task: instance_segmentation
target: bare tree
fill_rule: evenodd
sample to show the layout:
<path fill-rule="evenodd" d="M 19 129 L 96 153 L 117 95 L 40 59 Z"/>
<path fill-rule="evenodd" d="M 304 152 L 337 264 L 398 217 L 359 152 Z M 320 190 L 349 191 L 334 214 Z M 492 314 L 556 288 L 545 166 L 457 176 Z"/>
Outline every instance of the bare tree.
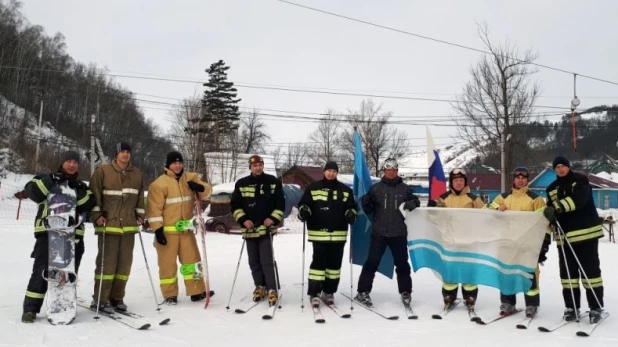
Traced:
<path fill-rule="evenodd" d="M 326 162 L 335 160 L 339 154 L 341 149 L 341 139 L 340 134 L 341 122 L 341 118 L 337 118 L 335 110 L 328 109 L 325 116 L 321 118 L 317 128 L 308 136 L 312 143 L 308 155 L 311 161 L 314 165 L 323 166 Z"/>
<path fill-rule="evenodd" d="M 264 144 L 271 139 L 266 131 L 267 125 L 259 118 L 260 114 L 259 110 L 254 109 L 250 114 L 245 117 L 241 117 L 241 122 L 239 130 L 240 135 L 239 139 L 242 144 L 242 152 L 248 154 L 262 152 L 264 151 Z"/>
<path fill-rule="evenodd" d="M 367 162 L 370 169 L 377 176 L 380 171 L 382 162 L 388 158 L 394 158 L 399 159 L 404 155 L 408 145 L 405 132 L 399 130 L 389 122 L 392 112 L 382 112 L 382 105 L 377 105 L 370 99 L 361 102 L 359 111 L 348 110 L 347 118 L 350 128 L 344 132 L 344 136 L 346 151 L 352 158 L 354 151 L 354 142 L 353 137 L 354 127 L 356 127 L 362 141 Z"/>
<path fill-rule="evenodd" d="M 288 143 L 288 149 L 284 166 L 285 169 L 288 169 L 295 165 L 301 165 L 306 163 L 307 157 L 307 143 Z"/>
<path fill-rule="evenodd" d="M 170 114 L 172 120 L 172 124 L 169 130 L 168 135 L 172 142 L 185 157 L 186 164 L 191 171 L 198 172 L 202 172 L 205 168 L 203 154 L 206 151 L 204 137 L 204 132 L 198 131 L 198 121 L 201 117 L 201 109 L 202 101 L 197 92 L 194 95 L 182 100 Z"/>
<path fill-rule="evenodd" d="M 529 50 L 524 53 L 523 57 L 519 57 L 519 51 L 513 44 L 507 41 L 501 45 L 497 45 L 491 42 L 487 24 L 478 26 L 478 34 L 490 54 L 485 55 L 471 70 L 471 80 L 466 84 L 462 93 L 454 104 L 455 112 L 454 122 L 458 125 L 459 133 L 477 150 L 486 158 L 491 155 L 499 154 L 503 144 L 504 148 L 504 166 L 508 168 L 512 167 L 514 147 L 520 140 L 520 133 L 524 130 L 519 126 L 529 120 L 540 90 L 539 84 L 535 82 L 529 82 L 532 74 L 538 72 L 529 65 L 538 58 L 538 54 Z M 508 186 L 503 175 L 503 186 Z"/>
<path fill-rule="evenodd" d="M 282 168 L 284 164 L 283 158 L 283 154 L 281 152 L 281 146 L 276 146 L 274 150 L 271 151 L 270 155 L 272 155 L 274 160 L 275 168 L 278 169 Z"/>

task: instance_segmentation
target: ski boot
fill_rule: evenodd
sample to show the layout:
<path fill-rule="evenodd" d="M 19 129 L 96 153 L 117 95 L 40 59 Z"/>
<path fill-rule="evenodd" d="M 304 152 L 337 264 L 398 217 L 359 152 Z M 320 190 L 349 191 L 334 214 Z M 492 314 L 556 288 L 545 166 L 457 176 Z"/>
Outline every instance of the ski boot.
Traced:
<path fill-rule="evenodd" d="M 254 302 L 258 302 L 262 301 L 265 297 L 266 293 L 266 290 L 264 286 L 257 286 L 254 291 L 253 294 L 253 300 Z"/>
<path fill-rule="evenodd" d="M 598 308 L 597 308 L 589 310 L 589 314 L 590 324 L 595 324 L 599 322 L 602 318 L 602 310 Z"/>
<path fill-rule="evenodd" d="M 195 302 L 203 300 L 206 298 L 206 293 L 205 291 L 199 294 L 193 295 L 190 296 L 192 302 Z M 212 297 L 213 296 L 215 292 L 212 290 L 210 290 L 210 297 Z"/>
<path fill-rule="evenodd" d="M 568 308 L 564 310 L 563 320 L 569 322 L 576 321 L 580 315 L 579 310 L 575 311 L 576 310 L 572 308 Z"/>
<path fill-rule="evenodd" d="M 323 293 L 322 296 L 322 300 L 328 305 L 334 305 L 334 294 L 332 293 Z"/>
<path fill-rule="evenodd" d="M 476 299 L 473 297 L 469 297 L 464 299 L 465 303 L 465 304 L 468 309 L 468 311 L 473 312 L 474 312 L 475 307 L 475 303 Z"/>
<path fill-rule="evenodd" d="M 405 292 L 401 293 L 401 299 L 404 306 L 409 307 L 411 303 L 411 294 L 408 292 Z"/>
<path fill-rule="evenodd" d="M 113 311 L 113 309 L 109 302 L 100 302 L 99 307 L 98 305 L 98 310 L 107 313 L 112 313 Z M 95 300 L 91 303 L 90 308 L 91 310 L 96 311 L 97 311 L 97 301 Z"/>
<path fill-rule="evenodd" d="M 368 307 L 370 307 L 372 306 L 372 302 L 369 293 L 365 292 L 358 292 L 358 293 L 354 299 L 358 301 L 360 303 Z"/>
<path fill-rule="evenodd" d="M 277 304 L 278 300 L 278 295 L 276 291 L 277 290 L 272 289 L 268 291 L 268 300 L 269 306 L 273 306 Z"/>
<path fill-rule="evenodd" d="M 503 316 L 508 316 L 516 312 L 517 311 L 515 305 L 512 304 L 507 302 L 503 302 L 500 306 L 500 315 Z"/>
<path fill-rule="evenodd" d="M 119 311 L 127 311 L 128 307 L 127 306 L 123 301 L 124 300 L 114 300 L 110 299 L 110 303 L 112 307 Z"/>
<path fill-rule="evenodd" d="M 316 296 L 312 297 L 311 296 L 310 302 L 311 300 L 311 306 L 315 308 L 319 308 L 320 304 L 320 298 Z"/>
<path fill-rule="evenodd" d="M 163 304 L 172 305 L 177 305 L 178 302 L 177 297 L 178 296 L 172 296 L 164 299 Z"/>
<path fill-rule="evenodd" d="M 528 305 L 527 307 L 526 305 L 525 313 L 527 318 L 532 318 L 537 314 L 538 310 L 538 306 L 532 305 Z"/>
<path fill-rule="evenodd" d="M 457 299 L 453 296 L 450 296 L 448 295 L 443 297 L 445 298 L 443 299 L 444 303 L 444 308 L 447 309 L 451 307 L 449 306 L 452 306 L 456 300 Z"/>
<path fill-rule="evenodd" d="M 24 312 L 22 315 L 21 321 L 24 323 L 34 323 L 36 319 L 36 315 L 38 315 L 34 312 Z"/>

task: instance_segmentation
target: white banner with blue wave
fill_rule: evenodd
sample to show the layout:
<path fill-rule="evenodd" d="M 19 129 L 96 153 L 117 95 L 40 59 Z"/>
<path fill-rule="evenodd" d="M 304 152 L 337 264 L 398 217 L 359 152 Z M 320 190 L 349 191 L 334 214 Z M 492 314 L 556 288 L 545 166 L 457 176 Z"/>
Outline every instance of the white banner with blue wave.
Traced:
<path fill-rule="evenodd" d="M 408 245 L 411 261 L 415 272 L 422 268 L 430 268 L 440 275 L 443 281 L 450 283 L 468 283 L 496 287 L 505 295 L 528 291 L 531 286 L 533 276 L 548 223 L 541 212 L 499 211 L 484 209 L 442 208 L 418 208 L 411 212 L 402 210 L 408 230 Z"/>

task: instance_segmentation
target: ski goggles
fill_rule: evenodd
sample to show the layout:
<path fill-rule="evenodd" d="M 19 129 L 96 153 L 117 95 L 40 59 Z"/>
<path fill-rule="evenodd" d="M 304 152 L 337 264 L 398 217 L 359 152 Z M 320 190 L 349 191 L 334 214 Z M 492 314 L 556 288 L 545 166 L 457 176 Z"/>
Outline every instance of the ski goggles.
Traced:
<path fill-rule="evenodd" d="M 255 164 L 259 164 L 259 163 L 263 164 L 264 162 L 262 157 L 256 155 L 249 158 L 249 161 L 250 165 Z"/>
<path fill-rule="evenodd" d="M 451 173 L 454 175 L 457 175 L 466 176 L 466 172 L 462 169 L 460 168 L 456 168 L 454 169 L 453 169 Z"/>
<path fill-rule="evenodd" d="M 513 170 L 513 177 L 516 178 L 527 178 L 529 177 L 529 173 L 526 167 L 518 167 Z"/>
<path fill-rule="evenodd" d="M 388 160 L 384 163 L 383 168 L 384 169 L 398 169 L 398 163 L 394 161 L 390 161 Z"/>

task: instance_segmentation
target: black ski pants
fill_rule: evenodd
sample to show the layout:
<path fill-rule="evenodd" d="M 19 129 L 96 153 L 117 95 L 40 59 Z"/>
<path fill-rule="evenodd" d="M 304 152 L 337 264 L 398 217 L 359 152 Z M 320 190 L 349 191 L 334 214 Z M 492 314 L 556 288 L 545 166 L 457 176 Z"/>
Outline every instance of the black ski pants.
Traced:
<path fill-rule="evenodd" d="M 274 261 L 272 244 L 269 234 L 255 238 L 247 238 L 246 240 L 247 252 L 251 271 L 255 286 L 265 286 L 267 290 L 276 289 L 277 287 L 276 278 L 274 266 L 276 266 Z"/>
<path fill-rule="evenodd" d="M 563 297 L 566 308 L 580 308 L 580 303 L 581 291 L 579 286 L 580 280 L 585 288 L 589 309 L 598 309 L 604 306 L 603 299 L 604 289 L 601 275 L 600 262 L 598 254 L 598 239 L 572 244 L 575 256 L 568 245 L 558 246 L 560 274 L 563 290 Z M 580 269 L 576 260 L 575 255 L 579 260 L 583 269 Z M 562 252 L 562 246 L 566 255 L 566 260 Z M 589 281 L 585 279 L 584 272 L 587 276 Z M 599 301 L 595 300 L 595 294 Z M 576 299 L 573 303 L 573 295 Z M 570 292 L 573 288 L 573 293 Z"/>
<path fill-rule="evenodd" d="M 406 236 L 398 237 L 385 237 L 372 235 L 371 238 L 367 260 L 363 266 L 359 279 L 357 291 L 371 293 L 374 277 L 387 246 L 388 246 L 392 253 L 396 270 L 397 280 L 399 293 L 407 292 L 411 294 L 412 290 L 411 268 L 408 260 L 409 256 Z"/>
<path fill-rule="evenodd" d="M 308 295 L 312 297 L 319 296 L 321 292 L 332 294 L 336 292 L 340 281 L 342 259 L 344 251 L 345 242 L 313 242 L 313 257 L 309 272 L 308 291 Z"/>
<path fill-rule="evenodd" d="M 525 306 L 540 306 L 540 300 L 539 277 L 540 272 L 538 264 L 535 271 L 533 274 L 532 285 L 529 291 L 524 294 Z M 508 295 L 500 293 L 501 303 L 509 303 L 516 306 L 516 294 Z"/>
<path fill-rule="evenodd" d="M 40 312 L 47 289 L 48 283 L 43 277 L 48 268 L 48 237 L 47 232 L 37 236 L 34 247 L 30 257 L 34 259 L 33 267 L 24 300 L 23 307 L 23 312 Z M 75 271 L 78 272 L 81 260 L 85 249 L 82 237 L 76 237 L 75 242 Z"/>

